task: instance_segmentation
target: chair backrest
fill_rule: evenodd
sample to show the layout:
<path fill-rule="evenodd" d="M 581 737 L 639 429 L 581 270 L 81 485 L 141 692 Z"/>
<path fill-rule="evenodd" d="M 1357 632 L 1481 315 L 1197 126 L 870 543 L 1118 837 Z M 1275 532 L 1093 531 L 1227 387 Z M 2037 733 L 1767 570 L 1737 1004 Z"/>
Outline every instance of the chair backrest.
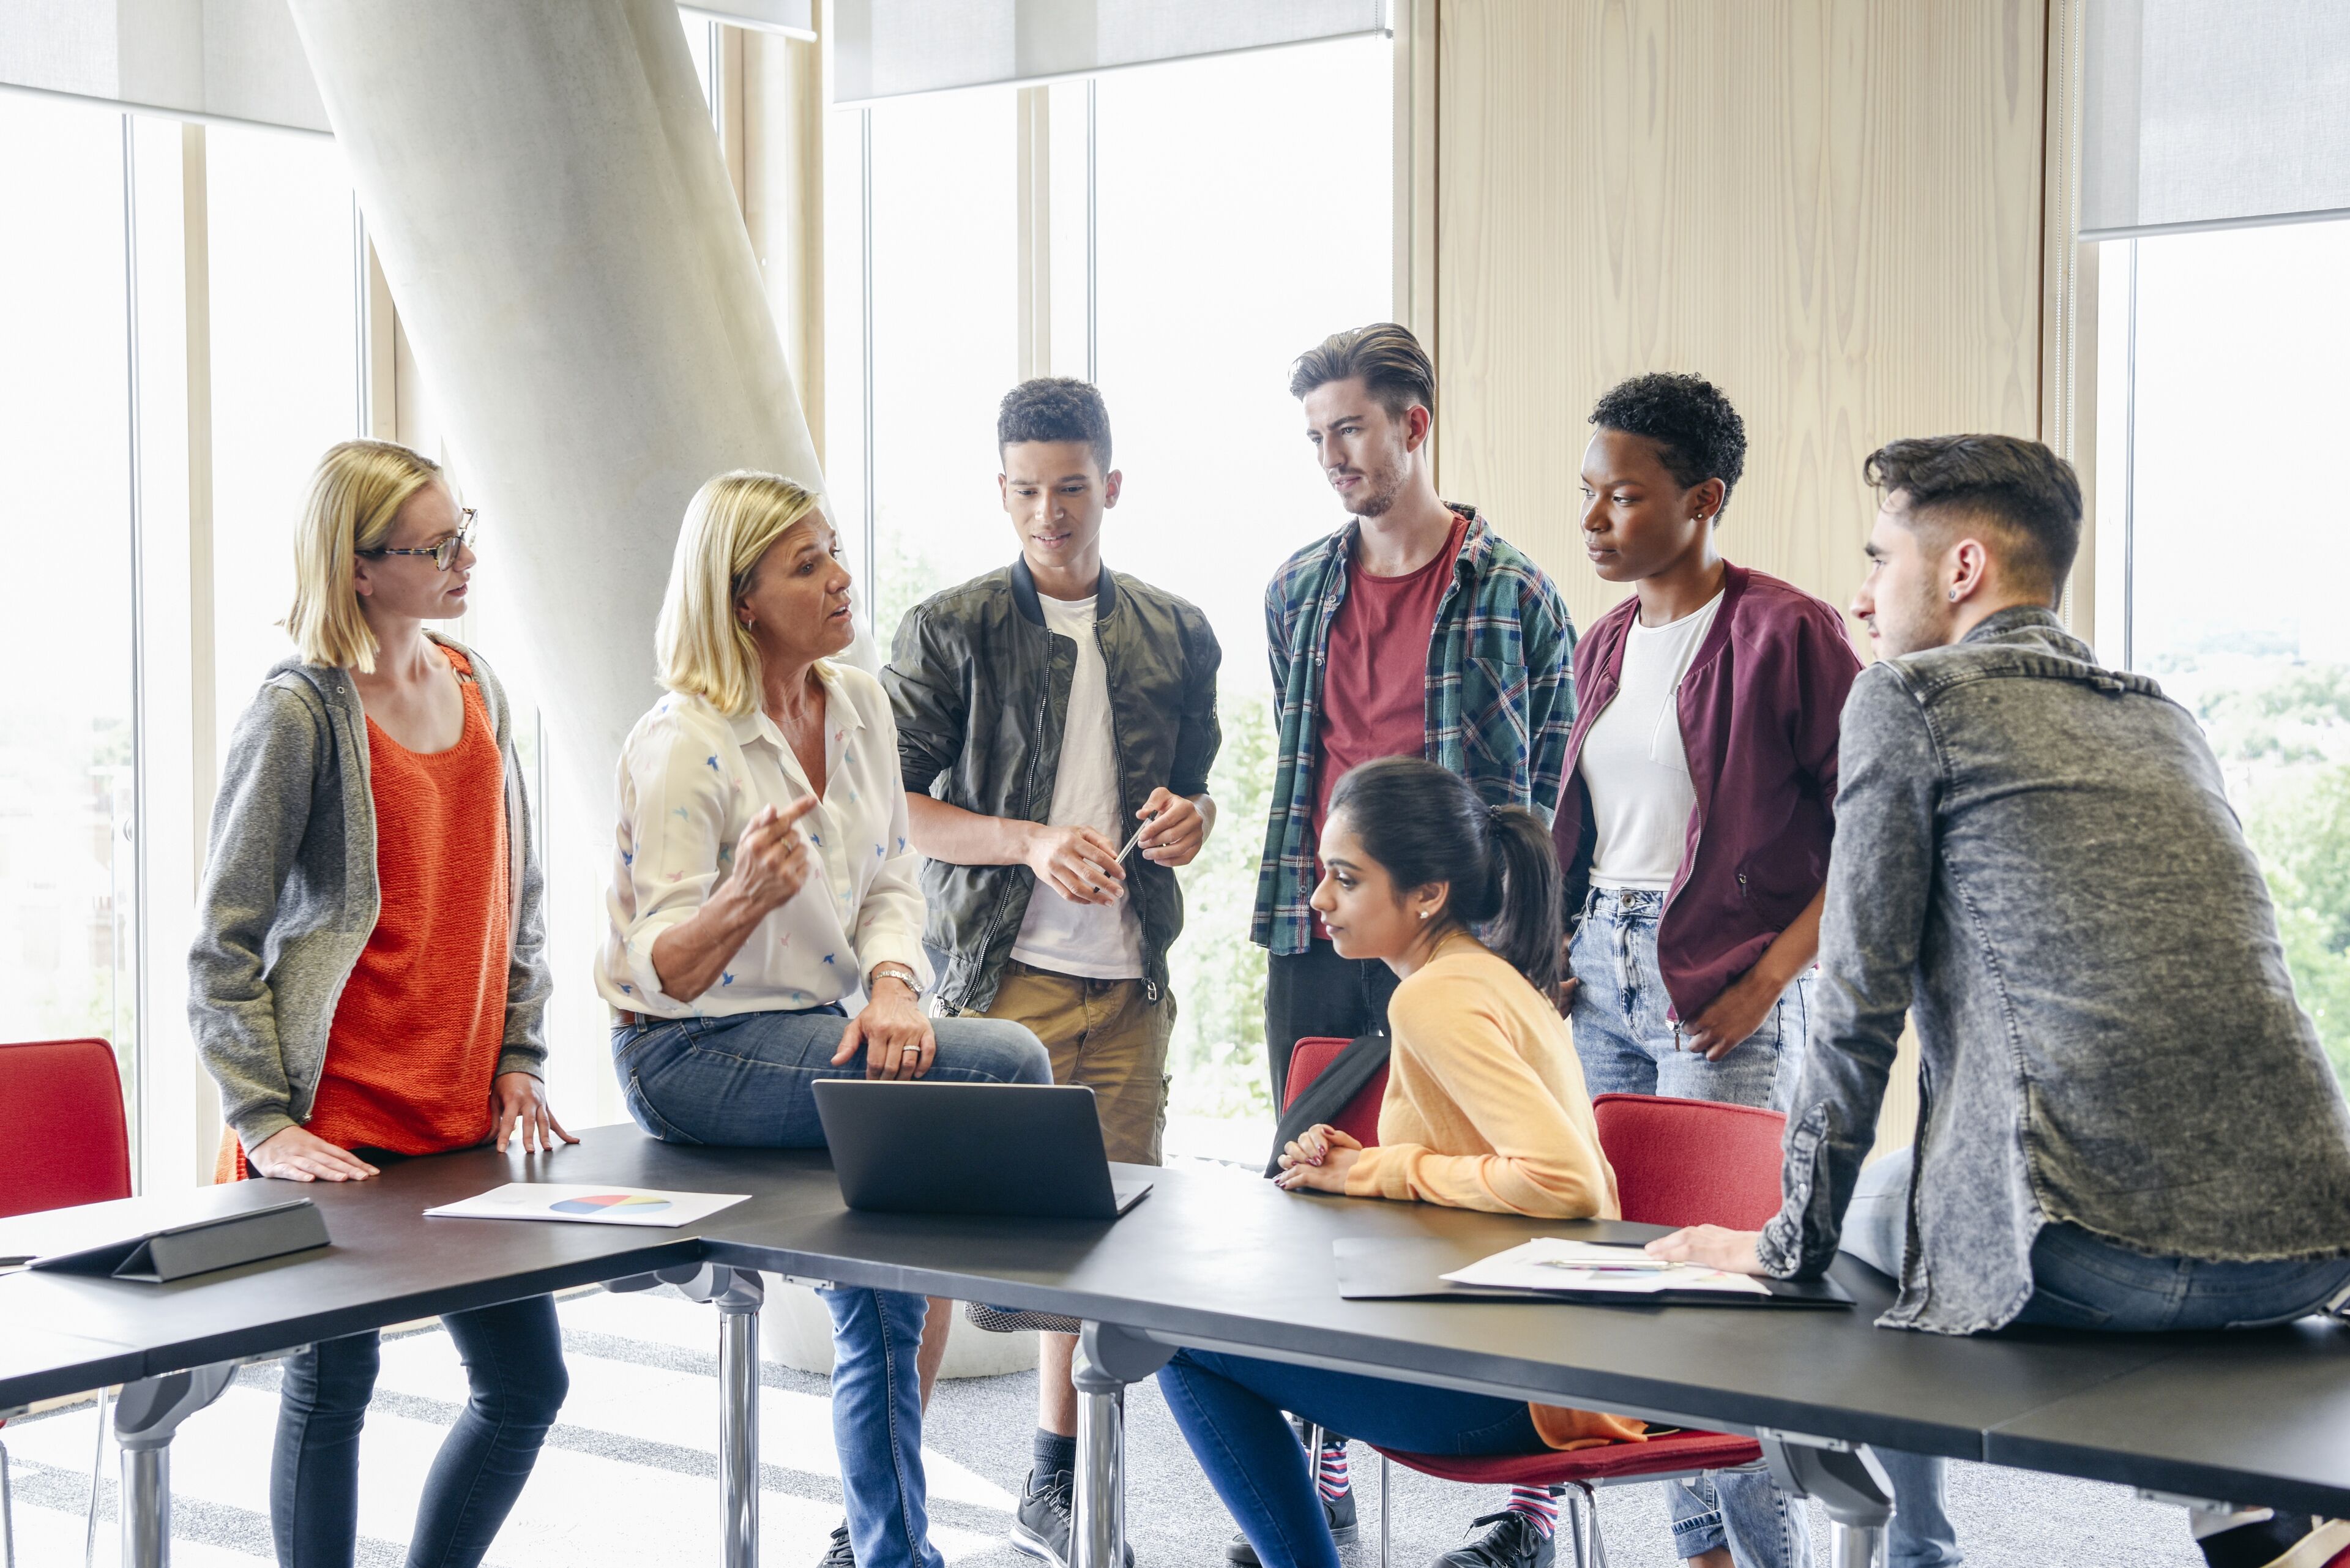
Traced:
<path fill-rule="evenodd" d="M 1617 1175 L 1623 1219 L 1638 1222 L 1676 1226 L 1711 1223 L 1742 1231 L 1760 1229 L 1781 1207 L 1782 1139 L 1786 1117 L 1778 1112 L 1703 1101 L 1627 1094 L 1604 1094 L 1593 1101 L 1601 1146 Z"/>
<path fill-rule="evenodd" d="M 1300 1038 L 1294 1047 L 1284 1087 L 1284 1111 L 1351 1042 L 1329 1036 Z M 1382 1065 L 1331 1124 L 1366 1147 L 1376 1146 L 1380 1111 L 1388 1077 L 1388 1069 Z"/>
<path fill-rule="evenodd" d="M 130 1197 L 131 1186 L 126 1120 L 119 1073 L 111 1046 L 101 1038 L 0 1044 L 0 1217 Z"/>

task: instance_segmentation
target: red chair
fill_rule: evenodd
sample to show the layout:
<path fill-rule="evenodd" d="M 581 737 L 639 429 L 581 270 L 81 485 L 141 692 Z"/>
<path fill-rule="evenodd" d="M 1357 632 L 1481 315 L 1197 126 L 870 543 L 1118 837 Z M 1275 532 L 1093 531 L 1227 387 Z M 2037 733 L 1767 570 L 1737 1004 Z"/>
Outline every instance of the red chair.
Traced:
<path fill-rule="evenodd" d="M 0 1141 L 0 1218 L 53 1209 L 131 1197 L 127 1126 L 119 1074 L 112 1048 L 104 1039 L 0 1044 L 0 1101 L 15 1136 Z M 14 1568 L 13 1521 L 5 1448 L 0 1445 L 0 1560 Z"/>
<path fill-rule="evenodd" d="M 1674 1226 L 1702 1223 L 1758 1230 L 1780 1207 L 1781 1140 L 1786 1118 L 1779 1113 L 1734 1106 L 1648 1096 L 1609 1094 L 1593 1101 L 1601 1146 L 1617 1175 L 1624 1220 Z M 1575 1568 L 1606 1568 L 1606 1552 L 1594 1505 L 1587 1543 L 1582 1523 L 1585 1507 L 1600 1486 L 1666 1480 L 1760 1461 L 1762 1449 L 1752 1439 L 1690 1429 L 1648 1440 L 1567 1452 L 1459 1458 L 1381 1450 L 1383 1500 L 1388 1460 L 1440 1479 L 1486 1485 L 1563 1486 L 1569 1488 L 1565 1520 Z M 1386 1508 L 1382 1507 L 1381 1563 L 1388 1562 Z"/>
<path fill-rule="evenodd" d="M 1284 1111 L 1351 1042 L 1334 1037 L 1308 1037 L 1298 1040 L 1294 1046 L 1284 1088 Z M 1378 1117 L 1389 1073 L 1383 1065 L 1330 1124 L 1367 1147 L 1377 1144 Z"/>
<path fill-rule="evenodd" d="M 0 1044 L 0 1101 L 16 1135 L 0 1141 L 0 1218 L 57 1208 L 129 1198 L 131 1189 L 127 1127 L 119 1074 L 112 1047 L 102 1039 Z"/>

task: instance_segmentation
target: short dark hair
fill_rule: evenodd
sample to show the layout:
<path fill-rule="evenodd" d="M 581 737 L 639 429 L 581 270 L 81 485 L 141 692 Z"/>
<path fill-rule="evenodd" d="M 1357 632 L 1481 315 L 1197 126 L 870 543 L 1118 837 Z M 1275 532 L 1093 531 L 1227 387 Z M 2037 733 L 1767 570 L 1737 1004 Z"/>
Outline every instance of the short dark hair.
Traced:
<path fill-rule="evenodd" d="M 1300 400 L 1325 384 L 1360 377 L 1367 392 L 1381 403 L 1390 416 L 1399 418 L 1415 403 L 1434 411 L 1434 370 L 1427 352 L 1409 328 L 1391 322 L 1374 324 L 1335 333 L 1296 359 L 1289 386 L 1291 396 Z"/>
<path fill-rule="evenodd" d="M 1716 477 L 1723 483 L 1725 507 L 1728 494 L 1742 477 L 1747 442 L 1742 420 L 1725 394 L 1705 379 L 1692 374 L 1652 372 L 1621 381 L 1600 397 L 1587 421 L 1597 428 L 1648 438 L 1657 443 L 1660 462 L 1686 491 Z"/>
<path fill-rule="evenodd" d="M 1100 470 L 1107 475 L 1112 465 L 1111 431 L 1105 403 L 1097 387 L 1077 378 L 1054 377 L 1024 380 L 1006 393 L 1000 405 L 998 423 L 999 458 L 1009 444 L 1032 441 L 1082 441 L 1089 446 Z"/>
<path fill-rule="evenodd" d="M 1557 983 L 1561 955 L 1563 877 L 1549 828 L 1532 811 L 1518 805 L 1492 806 L 1462 775 L 1420 757 L 1391 756 L 1360 763 L 1338 780 L 1329 805 L 1330 815 L 1345 812 L 1366 853 L 1386 870 L 1399 893 L 1440 881 L 1450 884 L 1446 920 L 1482 930 L 1481 940 L 1545 993 Z"/>
<path fill-rule="evenodd" d="M 1930 522 L 1936 514 L 1966 513 L 1991 522 L 2008 536 L 2016 552 L 2005 565 L 2019 585 L 2043 588 L 2052 601 L 2070 571 L 2079 547 L 2083 509 L 2079 483 L 2071 464 L 2040 441 L 1998 434 L 1964 434 L 1892 441 L 1865 460 L 1863 474 L 1869 484 L 1888 497 L 1902 493 L 1910 516 Z"/>

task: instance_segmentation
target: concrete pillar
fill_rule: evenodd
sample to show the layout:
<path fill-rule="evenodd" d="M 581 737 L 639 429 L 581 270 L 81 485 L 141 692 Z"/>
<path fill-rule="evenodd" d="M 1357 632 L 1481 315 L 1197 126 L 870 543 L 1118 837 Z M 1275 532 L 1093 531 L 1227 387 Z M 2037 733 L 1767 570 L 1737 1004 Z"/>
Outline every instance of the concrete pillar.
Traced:
<path fill-rule="evenodd" d="M 484 564 L 520 614 L 526 647 L 484 649 L 534 675 L 568 794 L 608 812 L 613 765 L 627 729 L 654 699 L 652 631 L 683 506 L 703 479 L 731 467 L 762 467 L 817 485 L 822 477 L 671 0 L 295 0 L 294 15 L 401 317 L 485 518 Z"/>

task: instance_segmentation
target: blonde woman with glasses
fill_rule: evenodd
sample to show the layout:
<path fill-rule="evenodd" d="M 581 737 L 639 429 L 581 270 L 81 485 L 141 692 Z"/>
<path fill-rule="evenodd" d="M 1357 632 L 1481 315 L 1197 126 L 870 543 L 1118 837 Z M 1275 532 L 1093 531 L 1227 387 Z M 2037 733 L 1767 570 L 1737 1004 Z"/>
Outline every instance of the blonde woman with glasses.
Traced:
<path fill-rule="evenodd" d="M 625 1105 L 647 1133 L 676 1143 L 795 1147 L 823 1146 L 811 1085 L 827 1076 L 1050 1084 L 1047 1051 L 1025 1026 L 994 1020 L 927 1017 L 919 999 L 931 979 L 921 940 L 924 919 L 891 704 L 875 676 L 833 660 L 853 641 L 850 583 L 836 533 L 809 490 L 775 474 L 737 471 L 709 481 L 688 505 L 656 634 L 662 696 L 624 742 L 609 933 L 598 962 L 598 986 L 617 1014 L 612 1044 Z M 826 1561 L 877 1568 L 944 1568 L 927 1535 L 918 1355 L 928 1304 L 920 1295 L 864 1289 L 827 1289 L 837 1345 L 832 1403 L 847 1516 Z"/>
<path fill-rule="evenodd" d="M 459 509 L 436 464 L 400 445 L 362 440 L 335 446 L 319 463 L 296 536 L 296 593 L 286 624 L 297 651 L 275 668 L 237 724 L 222 773 L 191 961 L 191 1020 L 199 1054 L 219 1085 L 239 1176 L 337 1181 L 371 1179 L 385 1160 L 517 1139 L 534 1154 L 571 1139 L 551 1115 L 542 1084 L 546 994 L 540 888 L 508 703 L 484 659 L 426 626 L 462 615 L 473 566 L 471 509 Z M 408 1552 L 411 1568 L 468 1568 L 481 1562 L 528 1476 L 568 1387 L 553 1300 L 543 1296 L 443 1316 L 467 1368 L 472 1396 L 430 1471 Z M 310 1345 L 286 1360 L 271 1483 L 272 1525 L 279 1563 L 312 1568 L 354 1562 L 360 1430 L 380 1366 L 374 1331 Z"/>

